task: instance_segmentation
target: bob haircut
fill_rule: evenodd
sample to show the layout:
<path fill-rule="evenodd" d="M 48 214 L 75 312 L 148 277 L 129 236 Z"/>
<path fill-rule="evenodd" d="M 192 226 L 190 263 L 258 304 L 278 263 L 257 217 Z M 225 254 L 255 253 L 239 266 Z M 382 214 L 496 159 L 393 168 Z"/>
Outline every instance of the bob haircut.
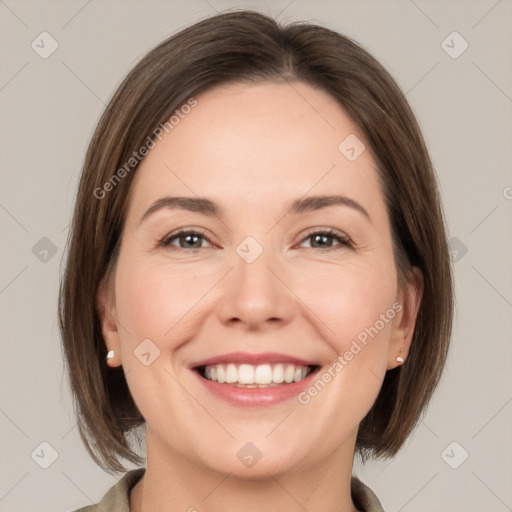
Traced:
<path fill-rule="evenodd" d="M 121 457 L 140 465 L 144 460 L 130 447 L 129 438 L 135 428 L 146 423 L 129 391 L 122 367 L 110 368 L 105 361 L 107 349 L 102 336 L 96 299 L 100 284 L 111 285 L 120 246 L 131 183 L 139 162 L 131 160 L 143 146 L 152 144 L 160 128 L 197 95 L 215 86 L 230 83 L 289 83 L 302 81 L 329 93 L 362 131 L 367 147 L 377 164 L 379 180 L 390 220 L 399 287 L 413 278 L 412 267 L 417 266 L 424 275 L 423 295 L 406 364 L 388 371 L 376 401 L 359 426 L 355 449 L 363 459 L 392 457 L 396 454 L 420 419 L 440 379 L 447 355 L 451 332 L 454 296 L 451 265 L 442 208 L 435 174 L 417 121 L 401 90 L 385 69 L 356 42 L 324 27 L 300 22 L 284 25 L 265 15 L 250 11 L 234 11 L 207 18 L 170 37 L 151 51 L 130 71 L 113 96 L 101 117 L 89 145 L 80 180 L 71 228 L 68 236 L 67 259 L 59 293 L 59 325 L 80 435 L 93 460 L 107 472 L 125 472 Z"/>

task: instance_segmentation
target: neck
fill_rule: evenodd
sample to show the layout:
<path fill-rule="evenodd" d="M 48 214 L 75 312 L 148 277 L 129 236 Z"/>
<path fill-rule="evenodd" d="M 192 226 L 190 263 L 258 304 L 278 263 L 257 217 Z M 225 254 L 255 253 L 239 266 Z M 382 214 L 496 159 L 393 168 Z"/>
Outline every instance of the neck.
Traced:
<path fill-rule="evenodd" d="M 357 512 L 351 498 L 350 485 L 352 469 L 355 437 L 350 446 L 342 446 L 327 459 L 314 461 L 310 464 L 304 463 L 290 471 L 273 472 L 271 467 L 251 479 L 237 475 L 233 472 L 221 473 L 196 462 L 178 452 L 170 451 L 168 445 L 164 446 L 146 434 L 147 455 L 146 471 L 143 477 L 132 490 L 130 497 L 130 512 L 144 512 L 164 510 L 168 512 L 188 511 L 193 512 L 222 512 L 226 510 L 244 510 L 244 512 L 259 512 L 263 509 L 267 512 L 302 512 L 306 510 L 310 512 Z"/>

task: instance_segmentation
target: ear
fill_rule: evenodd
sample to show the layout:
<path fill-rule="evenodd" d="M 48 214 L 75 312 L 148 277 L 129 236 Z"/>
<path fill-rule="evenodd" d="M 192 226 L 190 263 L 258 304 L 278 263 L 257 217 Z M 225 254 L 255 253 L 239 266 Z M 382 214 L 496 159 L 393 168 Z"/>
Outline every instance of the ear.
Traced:
<path fill-rule="evenodd" d="M 107 364 L 111 367 L 121 366 L 121 347 L 115 309 L 115 301 L 112 286 L 108 280 L 104 280 L 99 284 L 96 296 L 97 308 L 100 320 L 102 334 L 106 345 L 107 351 L 114 350 L 114 357 L 108 360 Z"/>
<path fill-rule="evenodd" d="M 406 360 L 409 352 L 415 328 L 418 313 L 423 296 L 424 286 L 423 274 L 419 268 L 413 267 L 413 275 L 402 290 L 398 290 L 397 302 L 401 307 L 396 309 L 398 312 L 393 321 L 393 327 L 389 344 L 387 370 L 392 369 L 404 363 L 397 362 L 396 358 L 399 356 Z"/>

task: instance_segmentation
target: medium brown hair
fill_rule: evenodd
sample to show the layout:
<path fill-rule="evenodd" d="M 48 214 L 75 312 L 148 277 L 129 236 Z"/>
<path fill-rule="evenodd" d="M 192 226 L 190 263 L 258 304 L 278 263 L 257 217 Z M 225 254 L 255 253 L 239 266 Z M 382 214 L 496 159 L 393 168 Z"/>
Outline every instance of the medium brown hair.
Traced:
<path fill-rule="evenodd" d="M 111 472 L 125 471 L 120 457 L 139 464 L 143 461 L 130 446 L 127 438 L 144 420 L 129 391 L 122 367 L 111 368 L 105 363 L 106 346 L 102 336 L 96 299 L 99 286 L 113 275 L 120 246 L 131 182 L 136 171 L 136 166 L 105 192 L 98 192 L 138 150 L 155 137 L 155 129 L 166 122 L 187 100 L 214 86 L 230 82 L 289 82 L 300 80 L 329 93 L 359 127 L 376 163 L 391 225 L 395 259 L 400 287 L 412 277 L 411 268 L 416 265 L 423 273 L 424 289 L 411 347 L 405 365 L 387 372 L 380 392 L 372 408 L 360 424 L 355 448 L 364 457 L 390 457 L 395 455 L 417 423 L 439 381 L 447 354 L 451 330 L 453 303 L 452 274 L 442 209 L 434 171 L 417 121 L 402 92 L 387 71 L 356 42 L 324 27 L 306 23 L 280 24 L 271 18 L 252 11 L 237 11 L 213 16 L 183 30 L 164 41 L 146 55 L 123 80 L 100 119 L 87 151 L 68 240 L 68 254 L 59 296 L 59 324 L 80 434 L 87 449 L 97 464 Z"/>

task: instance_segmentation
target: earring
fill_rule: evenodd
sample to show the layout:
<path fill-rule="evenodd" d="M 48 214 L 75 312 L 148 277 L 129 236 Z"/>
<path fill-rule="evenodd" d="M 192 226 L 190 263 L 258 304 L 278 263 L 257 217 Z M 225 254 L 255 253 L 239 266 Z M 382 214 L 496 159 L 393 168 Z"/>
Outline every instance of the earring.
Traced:
<path fill-rule="evenodd" d="M 112 359 L 113 359 L 115 355 L 115 351 L 113 349 L 108 351 L 106 358 L 107 363 Z"/>
<path fill-rule="evenodd" d="M 401 364 L 404 363 L 404 358 L 400 357 L 402 356 L 397 356 L 396 359 L 397 362 Z"/>

